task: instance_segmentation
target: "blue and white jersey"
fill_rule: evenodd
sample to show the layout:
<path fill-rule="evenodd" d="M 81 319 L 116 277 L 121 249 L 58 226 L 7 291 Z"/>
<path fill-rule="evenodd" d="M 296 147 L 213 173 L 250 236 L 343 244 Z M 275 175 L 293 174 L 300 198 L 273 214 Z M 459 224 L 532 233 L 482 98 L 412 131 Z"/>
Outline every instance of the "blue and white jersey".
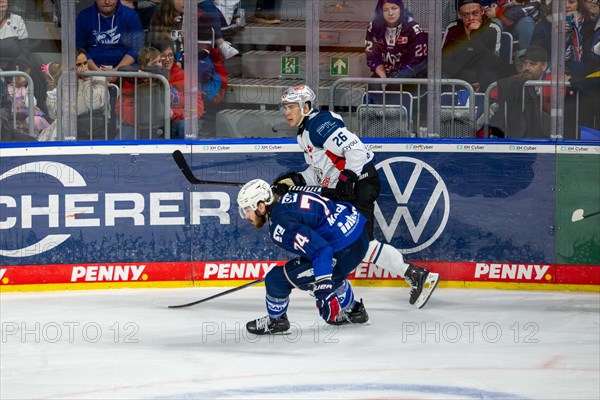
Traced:
<path fill-rule="evenodd" d="M 373 161 L 373 155 L 356 135 L 347 129 L 341 116 L 329 111 L 320 111 L 313 109 L 304 119 L 299 129 L 297 141 L 304 153 L 305 159 L 309 166 L 302 174 L 308 185 L 316 185 L 333 188 L 337 185 L 340 171 L 347 169 L 353 171 L 358 177 L 362 173 L 364 166 Z"/>
<path fill-rule="evenodd" d="M 309 192 L 288 192 L 280 198 L 271 210 L 269 224 L 270 235 L 274 243 L 280 247 L 310 260 L 314 269 L 314 275 L 316 279 L 332 275 L 333 254 L 349 246 L 357 240 L 363 231 L 366 220 L 350 203 L 336 202 Z"/>

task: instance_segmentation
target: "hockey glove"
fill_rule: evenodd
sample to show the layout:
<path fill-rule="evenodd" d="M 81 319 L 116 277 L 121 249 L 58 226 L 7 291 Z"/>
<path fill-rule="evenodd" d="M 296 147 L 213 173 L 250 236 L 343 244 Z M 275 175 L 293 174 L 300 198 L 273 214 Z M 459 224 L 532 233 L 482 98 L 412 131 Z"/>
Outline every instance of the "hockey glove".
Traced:
<path fill-rule="evenodd" d="M 354 199 L 354 185 L 358 180 L 358 176 L 353 172 L 346 169 L 340 172 L 338 183 L 336 184 L 336 189 L 340 197 L 340 198 L 350 200 Z"/>
<path fill-rule="evenodd" d="M 300 173 L 295 172 L 291 172 L 280 176 L 276 179 L 272 185 L 272 190 L 280 196 L 288 192 L 290 186 L 306 186 L 306 182 L 304 178 Z"/>
<path fill-rule="evenodd" d="M 328 323 L 331 323 L 335 321 L 340 312 L 340 307 L 339 300 L 333 289 L 333 281 L 330 279 L 324 279 L 316 282 L 313 292 L 316 300 L 316 305 L 322 318 Z"/>

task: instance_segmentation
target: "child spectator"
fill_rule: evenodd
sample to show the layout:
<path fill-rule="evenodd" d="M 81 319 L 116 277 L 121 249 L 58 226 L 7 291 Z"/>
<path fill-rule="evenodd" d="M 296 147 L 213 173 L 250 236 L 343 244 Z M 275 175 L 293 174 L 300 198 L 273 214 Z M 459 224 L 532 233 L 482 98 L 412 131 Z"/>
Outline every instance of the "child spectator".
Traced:
<path fill-rule="evenodd" d="M 98 139 L 105 139 L 105 117 L 110 116 L 109 99 L 106 77 L 91 77 L 83 76 L 84 72 L 88 70 L 88 61 L 86 52 L 79 47 L 76 51 L 76 75 L 78 80 L 77 91 L 77 138 L 81 140 Z M 40 140 L 57 140 L 57 113 L 59 105 L 57 103 L 57 86 L 58 80 L 62 74 L 62 66 L 57 63 L 49 63 L 42 67 L 47 77 L 49 87 L 54 88 L 48 92 L 48 105 L 49 113 L 54 119 L 51 125 L 40 134 Z M 92 126 L 90 131 L 90 121 Z"/>
<path fill-rule="evenodd" d="M 369 25 L 365 39 L 367 64 L 373 72 L 373 77 L 384 78 L 388 77 L 405 78 L 426 77 L 427 71 L 427 33 L 422 31 L 418 23 L 411 18 L 402 0 L 379 0 L 375 10 L 375 17 Z"/>
<path fill-rule="evenodd" d="M 176 54 L 176 60 L 182 68 L 183 42 L 183 36 L 182 32 L 183 24 L 184 0 L 161 0 L 160 4 L 153 16 L 150 23 L 150 33 L 149 42 L 154 43 L 162 41 L 166 39 L 173 41 Z M 212 38 L 212 33 L 207 34 L 211 27 L 215 32 L 215 43 L 226 59 L 230 58 L 240 53 L 223 39 L 220 26 L 220 12 L 210 0 L 198 2 L 198 40 L 206 41 L 209 37 Z"/>
<path fill-rule="evenodd" d="M 28 81 L 23 77 L 15 77 L 14 80 L 10 77 L 7 86 L 8 93 L 13 103 L 12 107 L 16 112 L 16 117 L 17 123 L 15 130 L 21 133 L 28 133 L 28 125 L 29 121 L 28 116 Z M 48 127 L 50 124 L 44 117 L 45 113 L 37 106 L 37 100 L 34 95 L 34 125 L 35 137 L 37 138 L 42 130 Z M 23 71 L 31 76 L 33 71 L 27 60 L 20 57 L 7 67 L 9 71 Z"/>
<path fill-rule="evenodd" d="M 185 4 L 183 0 L 162 0 L 152 19 L 151 26 L 151 33 L 150 37 L 152 43 L 158 43 L 167 40 L 172 41 L 175 52 L 175 61 L 181 69 L 183 66 L 183 52 L 182 17 Z M 228 74 L 225 67 L 222 53 L 218 48 L 214 48 L 207 45 L 199 45 L 198 58 L 198 83 L 203 94 L 205 101 L 210 101 L 214 103 L 220 102 L 224 96 L 225 90 L 227 84 Z M 197 10 L 199 26 L 204 16 L 204 11 L 199 6 Z M 202 34 L 200 31 L 198 35 L 199 40 Z"/>
<path fill-rule="evenodd" d="M 164 103 L 165 94 L 163 84 L 156 79 L 137 78 L 129 78 L 124 81 L 120 99 L 115 106 L 117 115 L 122 114 L 123 123 L 121 135 L 117 134 L 115 138 L 128 140 L 135 139 L 162 138 L 164 134 L 165 120 L 165 107 L 169 108 L 169 104 Z M 162 68 L 162 54 L 154 47 L 143 47 L 138 54 L 139 70 L 145 72 L 162 75 L 168 79 L 170 73 Z M 119 71 L 127 72 L 138 71 L 135 67 L 128 66 L 119 68 Z"/>
<path fill-rule="evenodd" d="M 164 42 L 156 44 L 156 48 L 161 52 L 163 68 L 169 72 L 169 81 L 171 88 L 171 108 L 172 112 L 171 121 L 171 138 L 176 139 L 185 139 L 184 128 L 185 111 L 184 94 L 184 85 L 185 81 L 184 72 L 174 61 L 174 50 L 171 42 Z M 197 117 L 201 118 L 204 113 L 204 105 L 200 89 L 197 96 Z"/>

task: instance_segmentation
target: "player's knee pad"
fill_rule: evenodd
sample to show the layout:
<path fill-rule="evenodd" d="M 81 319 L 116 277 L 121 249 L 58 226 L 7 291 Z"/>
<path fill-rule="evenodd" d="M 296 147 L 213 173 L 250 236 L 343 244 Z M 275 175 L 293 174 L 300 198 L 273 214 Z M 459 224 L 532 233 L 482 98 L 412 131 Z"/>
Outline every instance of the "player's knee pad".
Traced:
<path fill-rule="evenodd" d="M 343 311 L 352 307 L 354 303 L 354 296 L 352 288 L 350 283 L 348 280 L 344 280 L 336 289 L 335 292 L 338 298 L 340 305 L 340 307 Z"/>
<path fill-rule="evenodd" d="M 273 297 L 267 294 L 266 297 L 266 306 L 268 314 L 271 318 L 276 319 L 280 318 L 287 310 L 289 303 L 289 297 L 279 298 Z"/>
<path fill-rule="evenodd" d="M 266 294 L 274 298 L 285 298 L 289 296 L 293 287 L 286 278 L 282 267 L 273 267 L 267 274 L 265 277 Z"/>
<path fill-rule="evenodd" d="M 283 271 L 288 282 L 292 286 L 305 291 L 312 290 L 312 286 L 315 281 L 312 263 L 307 259 L 300 257 L 298 257 L 287 262 L 284 266 Z"/>

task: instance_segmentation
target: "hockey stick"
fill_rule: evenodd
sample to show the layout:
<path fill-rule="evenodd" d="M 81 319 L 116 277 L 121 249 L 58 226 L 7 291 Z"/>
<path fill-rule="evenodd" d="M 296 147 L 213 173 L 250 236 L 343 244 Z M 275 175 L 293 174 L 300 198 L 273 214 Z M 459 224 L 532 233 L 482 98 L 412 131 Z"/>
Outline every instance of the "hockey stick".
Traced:
<path fill-rule="evenodd" d="M 179 150 L 175 150 L 172 155 L 177 165 L 187 180 L 191 183 L 197 185 L 203 184 L 208 185 L 218 185 L 225 186 L 242 187 L 244 183 L 226 182 L 202 180 L 195 176 L 191 168 L 187 162 L 183 153 Z M 336 193 L 335 189 L 329 188 L 324 188 L 320 186 L 290 186 L 287 191 L 294 192 L 310 192 L 323 195 L 329 197 L 333 197 Z"/>
<path fill-rule="evenodd" d="M 582 209 L 578 209 L 573 212 L 572 217 L 572 222 L 576 222 L 582 220 L 586 218 L 600 214 L 600 211 L 595 212 L 585 215 L 584 214 L 584 210 Z"/>
<path fill-rule="evenodd" d="M 223 182 L 202 180 L 196 177 L 193 173 L 183 154 L 180 150 L 175 150 L 172 155 L 177 165 L 184 175 L 185 177 L 190 183 L 198 185 L 199 184 L 210 184 L 226 186 L 231 186 L 240 187 L 244 184 L 229 182 Z"/>
<path fill-rule="evenodd" d="M 168 308 L 182 308 L 191 306 L 205 302 L 225 295 L 235 292 L 254 285 L 264 282 L 265 278 L 259 279 L 242 285 L 213 295 L 196 301 L 184 304 L 176 305 L 169 305 Z"/>

